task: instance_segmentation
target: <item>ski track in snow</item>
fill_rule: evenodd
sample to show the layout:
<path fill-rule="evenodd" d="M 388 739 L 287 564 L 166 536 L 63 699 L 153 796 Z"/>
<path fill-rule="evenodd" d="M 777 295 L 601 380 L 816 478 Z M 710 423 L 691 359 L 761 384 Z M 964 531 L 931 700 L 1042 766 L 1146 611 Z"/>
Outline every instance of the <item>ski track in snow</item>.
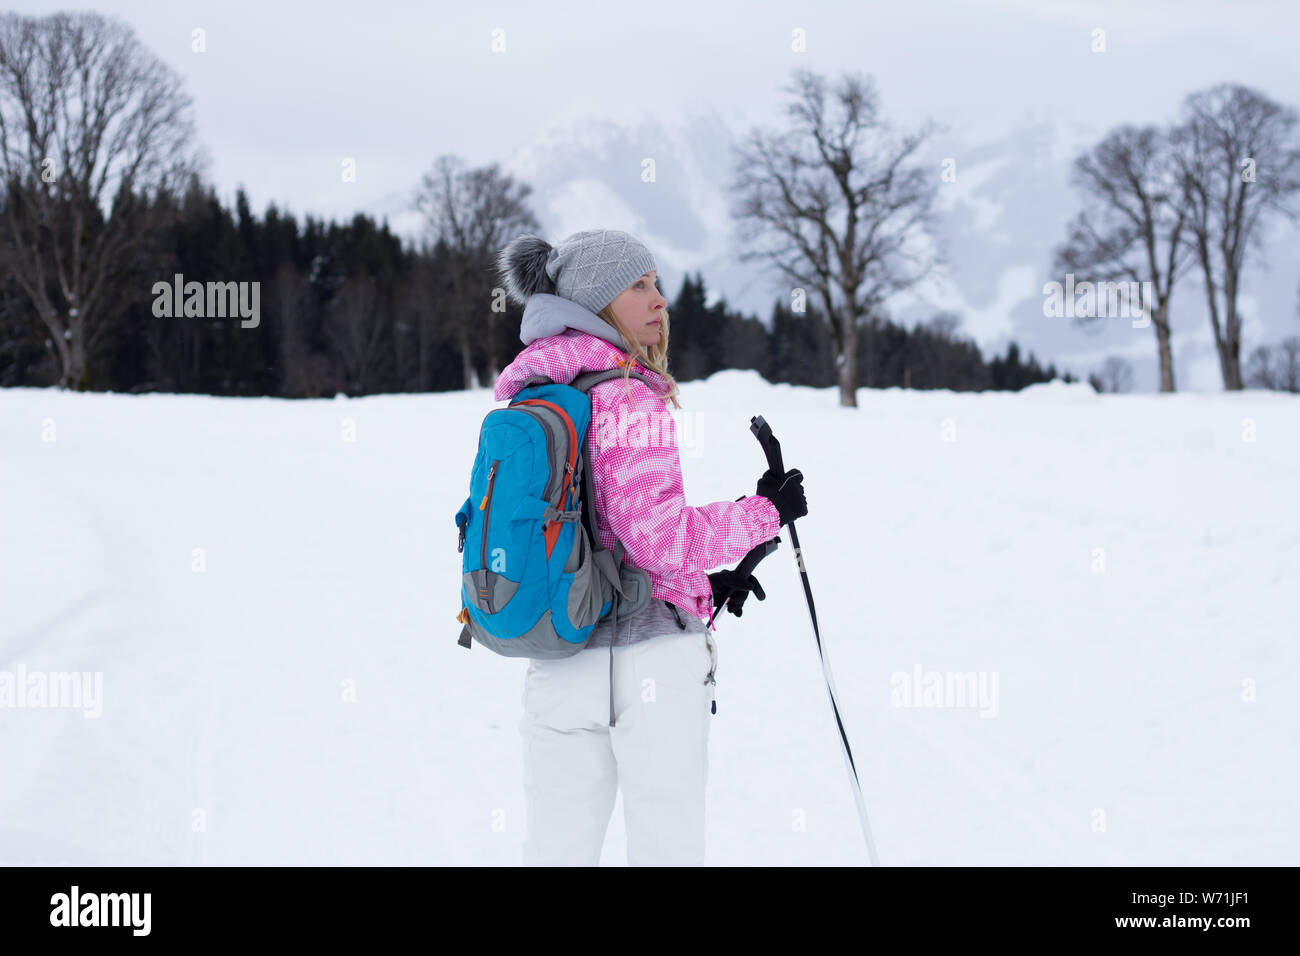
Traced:
<path fill-rule="evenodd" d="M 811 513 L 797 527 L 879 856 L 884 865 L 1296 865 L 1298 833 L 1300 515 L 1294 496 L 1300 459 L 1300 399 L 1282 394 L 1100 396 L 1057 383 L 1012 395 L 860 390 L 858 410 L 838 408 L 837 391 L 767 385 L 754 373 L 728 372 L 683 386 L 683 463 L 688 501 L 697 505 L 751 493 L 764 464 L 748 416 L 764 414 L 781 442 L 787 466 L 803 470 Z M 459 566 L 452 515 L 463 498 L 488 392 L 315 401 L 81 394 L 22 388 L 0 392 L 0 607 L 0 670 L 103 672 L 103 716 L 88 719 L 75 709 L 0 708 L 0 864 L 518 864 L 525 820 L 518 732 L 525 662 L 456 646 Z M 710 719 L 709 864 L 862 865 L 867 857 L 787 531 L 757 572 L 769 597 L 718 619 L 718 714 Z M 996 717 L 972 707 L 895 706 L 893 677 L 914 669 L 997 675 Z M 621 795 L 608 830 L 602 864 L 626 864 Z"/>

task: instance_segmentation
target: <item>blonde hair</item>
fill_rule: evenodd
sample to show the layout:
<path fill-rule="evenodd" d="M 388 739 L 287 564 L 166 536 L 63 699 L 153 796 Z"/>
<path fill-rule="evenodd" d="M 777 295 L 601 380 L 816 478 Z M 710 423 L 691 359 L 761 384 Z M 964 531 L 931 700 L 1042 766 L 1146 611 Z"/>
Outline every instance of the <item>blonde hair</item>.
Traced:
<path fill-rule="evenodd" d="M 637 362 L 644 367 L 661 375 L 668 383 L 669 391 L 664 399 L 665 407 L 670 400 L 675 408 L 680 409 L 681 405 L 678 399 L 679 390 L 676 381 L 668 372 L 669 315 L 667 308 L 659 310 L 662 317 L 658 342 L 647 348 L 642 346 L 625 328 L 616 317 L 611 303 L 596 314 L 618 331 L 624 343 L 624 350 L 630 353 Z M 630 399 L 630 381 L 631 363 L 624 366 L 623 376 L 627 393 Z"/>

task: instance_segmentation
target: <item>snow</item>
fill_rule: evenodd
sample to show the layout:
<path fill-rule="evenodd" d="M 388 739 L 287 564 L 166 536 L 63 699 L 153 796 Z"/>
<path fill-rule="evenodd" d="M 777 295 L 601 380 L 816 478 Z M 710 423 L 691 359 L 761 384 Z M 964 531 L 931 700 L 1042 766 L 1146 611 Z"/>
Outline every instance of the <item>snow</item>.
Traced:
<path fill-rule="evenodd" d="M 1300 399 L 1277 393 L 1095 396 L 1086 385 L 1047 384 L 1015 394 L 860 389 L 858 409 L 839 408 L 837 390 L 771 385 L 749 371 L 683 384 L 686 493 L 696 505 L 749 493 L 765 465 L 748 417 L 763 414 L 806 481 L 810 512 L 796 527 L 882 864 L 1296 865 L 1300 730 L 1297 580 L 1300 576 Z M 90 864 L 518 864 L 524 819 L 519 726 L 524 662 L 456 646 L 459 568 L 453 513 L 463 499 L 488 391 L 307 401 L 15 390 L 0 391 L 0 671 L 101 673 L 103 711 L 12 705 L 0 709 L 0 862 Z M 719 620 L 718 712 L 712 720 L 708 863 L 862 865 L 866 856 L 788 534 L 758 571 L 768 599 Z M 993 698 L 978 700 L 926 699 L 927 673 L 950 683 L 968 672 Z M 605 841 L 604 864 L 626 863 L 621 798 Z M 914 692 L 912 706 L 891 705 L 904 688 Z"/>
<path fill-rule="evenodd" d="M 1026 401 L 1036 401 L 1043 400 L 1048 402 L 1095 403 L 1103 399 L 1090 384 L 1077 382 L 1067 383 L 1059 379 L 1047 382 L 1031 384 L 1022 388 L 1018 394 Z"/>

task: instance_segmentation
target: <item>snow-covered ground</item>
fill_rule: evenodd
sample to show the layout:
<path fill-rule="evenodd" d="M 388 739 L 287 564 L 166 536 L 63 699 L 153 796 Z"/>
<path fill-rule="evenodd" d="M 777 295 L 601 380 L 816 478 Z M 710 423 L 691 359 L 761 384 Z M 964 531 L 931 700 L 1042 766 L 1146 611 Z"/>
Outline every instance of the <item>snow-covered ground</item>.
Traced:
<path fill-rule="evenodd" d="M 684 387 L 680 429 L 687 497 L 695 505 L 751 493 L 764 463 L 748 417 L 764 414 L 782 443 L 787 465 L 804 471 L 810 514 L 796 524 L 882 864 L 1300 864 L 1300 398 L 1272 393 L 1095 396 L 1088 386 L 1054 383 L 1015 394 L 860 390 L 858 409 L 839 408 L 836 391 L 768 385 L 753 372 L 726 372 Z M 488 392 L 310 401 L 84 394 L 18 388 L 0 393 L 0 682 L 71 672 L 102 675 L 102 697 L 57 709 L 12 697 L 0 711 L 0 863 L 248 864 L 518 864 L 524 823 L 519 726 L 524 662 L 457 647 L 460 567 L 453 514 L 465 496 L 481 417 L 494 405 Z M 708 862 L 715 864 L 862 864 L 867 858 L 787 532 L 758 573 L 769 597 L 719 621 L 718 714 L 712 718 Z M 929 671 L 941 680 L 969 673 L 984 697 L 926 696 Z M 610 826 L 603 863 L 625 863 L 621 799 Z"/>

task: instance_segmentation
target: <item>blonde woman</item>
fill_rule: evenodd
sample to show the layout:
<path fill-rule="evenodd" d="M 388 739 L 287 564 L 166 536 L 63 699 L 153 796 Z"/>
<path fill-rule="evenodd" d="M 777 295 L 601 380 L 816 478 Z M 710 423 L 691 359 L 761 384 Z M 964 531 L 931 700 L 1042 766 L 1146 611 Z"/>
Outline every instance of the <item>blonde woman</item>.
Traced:
<path fill-rule="evenodd" d="M 711 635 L 715 584 L 739 589 L 737 606 L 749 589 L 762 598 L 757 582 L 707 570 L 741 559 L 753 547 L 776 536 L 784 523 L 808 513 L 800 473 L 764 474 L 753 496 L 694 507 L 685 502 L 675 423 L 666 406 L 679 407 L 677 385 L 667 370 L 669 323 L 665 300 L 656 288 L 657 266 L 647 247 L 625 231 L 593 230 L 575 233 L 555 246 L 536 236 L 519 236 L 497 257 L 501 278 L 509 297 L 525 307 L 520 336 L 526 347 L 496 380 L 495 399 L 507 402 L 536 374 L 566 385 L 582 372 L 620 368 L 625 374 L 591 388 L 592 414 L 587 439 L 600 546 L 613 550 L 616 538 L 625 548 L 624 562 L 649 573 L 652 601 L 631 618 L 600 620 L 582 650 L 564 659 L 531 660 L 526 676 L 521 721 L 528 832 L 523 851 L 526 865 L 597 865 L 617 791 L 622 789 L 630 865 L 701 865 L 704 860 L 708 735 L 718 651 Z M 636 370 L 648 384 L 629 377 Z"/>

